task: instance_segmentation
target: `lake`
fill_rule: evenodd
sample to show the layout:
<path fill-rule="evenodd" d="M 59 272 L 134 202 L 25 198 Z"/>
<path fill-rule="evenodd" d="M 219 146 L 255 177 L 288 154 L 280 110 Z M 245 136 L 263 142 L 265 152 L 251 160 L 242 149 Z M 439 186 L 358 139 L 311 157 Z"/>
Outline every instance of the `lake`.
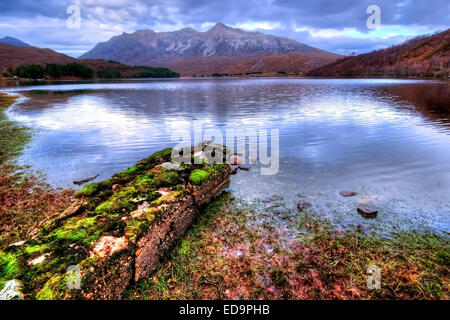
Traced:
<path fill-rule="evenodd" d="M 49 183 L 55 186 L 76 188 L 72 181 L 100 174 L 96 181 L 104 180 L 160 149 L 176 145 L 173 135 L 190 127 L 192 121 L 202 121 L 205 127 L 221 129 L 279 129 L 280 164 L 278 174 L 270 176 L 261 175 L 257 165 L 233 177 L 230 189 L 236 197 L 263 207 L 267 205 L 264 200 L 273 196 L 283 197 L 284 206 L 295 216 L 297 202 L 309 202 L 312 209 L 339 229 L 345 229 L 359 225 L 365 230 L 383 233 L 405 229 L 433 230 L 442 233 L 450 230 L 450 108 L 449 82 L 435 81 L 373 79 L 195 79 L 41 83 L 29 85 L 11 83 L 0 90 L 21 94 L 19 102 L 8 110 L 9 117 L 34 128 L 33 138 L 18 161 L 46 174 Z M 368 203 L 380 209 L 377 219 L 366 220 L 355 211 L 360 203 Z M 339 195 L 340 190 L 350 190 L 358 193 L 357 197 L 345 198 Z M 267 212 L 256 219 L 272 222 L 272 218 Z M 287 227 L 293 220 L 287 219 L 280 227 Z"/>

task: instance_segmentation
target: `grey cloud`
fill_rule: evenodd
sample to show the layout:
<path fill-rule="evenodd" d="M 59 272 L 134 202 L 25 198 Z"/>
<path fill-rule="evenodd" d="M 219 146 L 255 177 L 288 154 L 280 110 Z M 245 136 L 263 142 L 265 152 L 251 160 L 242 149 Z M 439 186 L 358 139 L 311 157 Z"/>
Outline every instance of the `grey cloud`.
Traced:
<path fill-rule="evenodd" d="M 198 30 L 204 22 L 222 22 L 231 25 L 248 22 L 268 22 L 279 23 L 282 27 L 271 30 L 258 30 L 268 33 L 291 38 L 324 49 L 337 52 L 346 52 L 354 50 L 362 52 L 397 43 L 404 38 L 397 36 L 386 39 L 357 39 L 338 36 L 329 39 L 315 38 L 308 32 L 294 32 L 292 24 L 317 30 L 330 28 L 334 29 L 353 28 L 367 34 L 366 21 L 367 17 L 366 8 L 373 3 L 381 7 L 382 25 L 400 25 L 405 27 L 424 26 L 431 30 L 450 25 L 450 2 L 446 0 L 339 0 L 306 0 L 158 0 L 47 0 L 43 1 L 27 0 L 16 0 L 11 2 L 0 1 L 0 36 L 10 35 L 37 45 L 48 47 L 54 45 L 62 51 L 71 53 L 89 49 L 99 41 L 106 41 L 111 37 L 115 26 L 119 26 L 118 30 L 130 32 L 137 29 L 157 29 L 163 26 L 174 29 L 179 27 L 190 26 Z M 70 32 L 62 27 L 67 16 L 66 9 L 70 4 L 78 4 L 81 9 L 84 29 Z M 21 21 L 34 21 L 38 17 L 50 18 L 47 25 L 20 26 Z M 12 23 L 11 27 L 5 25 L 5 21 Z M 14 26 L 14 19 L 18 21 Z"/>

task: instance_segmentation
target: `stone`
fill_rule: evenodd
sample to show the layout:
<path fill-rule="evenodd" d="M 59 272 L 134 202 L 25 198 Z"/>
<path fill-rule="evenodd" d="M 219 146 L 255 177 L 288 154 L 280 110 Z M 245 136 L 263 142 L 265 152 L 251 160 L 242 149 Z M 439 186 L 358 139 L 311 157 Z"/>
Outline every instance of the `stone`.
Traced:
<path fill-rule="evenodd" d="M 357 208 L 357 212 L 363 216 L 365 218 L 376 218 L 378 213 L 378 209 L 372 206 L 368 205 L 361 205 Z"/>
<path fill-rule="evenodd" d="M 49 254 L 45 254 L 43 255 L 42 255 L 33 259 L 34 260 L 29 261 L 28 264 L 33 266 L 41 263 L 46 260 L 49 256 Z"/>
<path fill-rule="evenodd" d="M 161 167 L 166 169 L 167 170 L 179 170 L 180 168 L 180 164 L 173 163 L 167 162 L 166 162 L 159 165 L 155 167 Z"/>
<path fill-rule="evenodd" d="M 346 191 L 340 191 L 339 194 L 344 197 L 349 197 L 356 196 L 357 194 L 357 193 L 352 191 L 348 191 L 344 190 Z"/>
<path fill-rule="evenodd" d="M 311 204 L 307 202 L 299 202 L 297 205 L 298 210 L 303 211 L 307 211 L 309 208 L 310 210 Z"/>
<path fill-rule="evenodd" d="M 126 237 L 119 237 L 121 238 L 110 236 L 102 236 L 93 246 L 93 253 L 98 256 L 103 258 L 104 257 L 110 257 L 115 253 L 124 250 L 128 248 L 128 241 Z"/>
<path fill-rule="evenodd" d="M 26 243 L 26 239 L 25 241 L 21 241 L 10 244 L 9 247 L 19 247 Z"/>
<path fill-rule="evenodd" d="M 165 195 L 169 193 L 170 191 L 170 189 L 166 187 L 161 187 L 163 188 L 160 188 L 156 191 L 159 193 L 164 196 Z"/>
<path fill-rule="evenodd" d="M 11 300 L 17 298 L 21 300 L 24 298 L 22 292 L 21 294 L 22 283 L 18 280 L 13 279 L 15 280 L 10 280 L 5 283 L 4 287 L 0 292 L 0 300 Z"/>
<path fill-rule="evenodd" d="M 276 195 L 273 195 L 273 196 L 267 199 L 263 199 L 262 202 L 265 203 L 278 202 L 283 200 L 284 198 L 280 196 Z"/>

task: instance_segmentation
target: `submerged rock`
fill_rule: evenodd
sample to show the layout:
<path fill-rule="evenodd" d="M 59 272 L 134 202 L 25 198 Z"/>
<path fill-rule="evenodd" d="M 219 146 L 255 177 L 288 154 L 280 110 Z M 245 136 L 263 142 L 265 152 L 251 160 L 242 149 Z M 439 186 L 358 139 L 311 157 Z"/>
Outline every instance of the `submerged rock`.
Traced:
<path fill-rule="evenodd" d="M 357 212 L 366 218 L 376 218 L 378 213 L 378 209 L 372 206 L 368 205 L 361 205 L 357 208 Z"/>
<path fill-rule="evenodd" d="M 349 197 L 356 196 L 357 194 L 356 192 L 350 191 L 340 191 L 339 194 L 344 197 Z"/>
<path fill-rule="evenodd" d="M 299 202 L 297 205 L 298 210 L 302 211 L 306 211 L 310 209 L 311 208 L 311 204 L 308 202 Z"/>

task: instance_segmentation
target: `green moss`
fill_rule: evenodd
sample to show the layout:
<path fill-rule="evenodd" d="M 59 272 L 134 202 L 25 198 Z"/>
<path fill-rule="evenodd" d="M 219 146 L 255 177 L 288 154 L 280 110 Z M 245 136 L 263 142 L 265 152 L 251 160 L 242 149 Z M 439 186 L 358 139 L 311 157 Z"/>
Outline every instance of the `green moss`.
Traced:
<path fill-rule="evenodd" d="M 128 222 L 126 227 L 125 230 L 125 236 L 129 238 L 130 240 L 135 241 L 139 239 L 141 235 L 142 235 L 148 230 L 149 226 L 148 222 L 146 221 L 137 220 L 133 219 Z"/>
<path fill-rule="evenodd" d="M 179 174 L 175 171 L 169 171 L 163 168 L 157 168 L 150 171 L 145 175 L 141 175 L 136 178 L 134 185 L 140 192 L 148 192 L 156 189 L 160 187 L 170 187 L 179 184 L 181 181 Z"/>
<path fill-rule="evenodd" d="M 225 168 L 225 165 L 222 163 L 218 163 L 214 164 L 214 170 L 221 173 L 224 172 Z"/>
<path fill-rule="evenodd" d="M 166 171 L 165 168 L 162 173 L 155 176 L 156 186 L 157 188 L 162 187 L 168 187 L 176 185 L 181 182 L 179 174 L 175 171 Z"/>
<path fill-rule="evenodd" d="M 17 258 L 14 254 L 10 253 L 0 252 L 0 289 L 4 287 L 5 282 L 9 280 L 12 280 L 19 276 L 21 272 L 20 264 Z"/>
<path fill-rule="evenodd" d="M 59 240 L 67 240 L 75 242 L 81 243 L 88 246 L 93 242 L 95 242 L 101 235 L 105 231 L 106 227 L 105 223 L 99 221 L 98 217 L 86 217 L 82 218 L 76 217 L 67 221 L 64 225 L 57 229 L 48 236 L 50 238 L 55 238 Z"/>
<path fill-rule="evenodd" d="M 30 245 L 26 247 L 25 246 L 24 252 L 25 254 L 30 255 L 39 254 L 43 253 L 50 248 L 48 244 L 42 244 L 44 245 L 38 244 L 35 245 Z"/>
<path fill-rule="evenodd" d="M 138 173 L 146 169 L 147 168 L 145 165 L 141 164 L 137 164 L 137 165 L 131 167 L 126 170 L 123 171 L 114 175 L 113 178 L 119 179 L 125 181 L 129 181 L 133 179 Z"/>
<path fill-rule="evenodd" d="M 63 274 L 61 275 L 56 275 L 47 281 L 44 286 L 36 295 L 36 300 L 56 300 L 63 299 L 67 294 L 68 289 L 67 288 L 67 280 L 70 274 Z"/>
<path fill-rule="evenodd" d="M 92 197 L 100 193 L 105 190 L 111 189 L 111 188 L 114 183 L 113 179 L 108 179 L 101 182 L 92 183 L 84 186 L 83 188 L 76 193 L 76 197 L 80 198 L 81 197 Z"/>
<path fill-rule="evenodd" d="M 155 187 L 155 181 L 153 177 L 151 176 L 145 175 L 141 175 L 137 177 L 134 184 L 136 188 L 137 188 L 142 191 L 143 191 L 156 188 Z"/>
<path fill-rule="evenodd" d="M 118 191 L 113 194 L 110 198 L 103 203 L 96 207 L 95 212 L 97 214 L 120 213 L 124 210 L 129 211 L 133 210 L 136 204 L 131 201 L 134 197 L 138 195 L 137 190 L 133 187 L 124 187 Z"/>
<path fill-rule="evenodd" d="M 85 186 L 80 190 L 76 193 L 76 197 L 90 197 L 94 195 L 99 191 L 100 187 L 100 183 L 92 183 Z"/>
<path fill-rule="evenodd" d="M 211 176 L 211 173 L 208 172 L 204 170 L 198 169 L 192 172 L 189 178 L 189 181 L 194 185 L 200 185 L 200 184 Z"/>
<path fill-rule="evenodd" d="M 159 158 L 164 159 L 162 160 L 166 162 L 169 161 L 171 158 L 172 149 L 171 148 L 167 148 L 160 151 L 156 152 L 149 157 L 142 161 L 143 162 L 150 164 L 155 164 L 155 160 Z"/>

